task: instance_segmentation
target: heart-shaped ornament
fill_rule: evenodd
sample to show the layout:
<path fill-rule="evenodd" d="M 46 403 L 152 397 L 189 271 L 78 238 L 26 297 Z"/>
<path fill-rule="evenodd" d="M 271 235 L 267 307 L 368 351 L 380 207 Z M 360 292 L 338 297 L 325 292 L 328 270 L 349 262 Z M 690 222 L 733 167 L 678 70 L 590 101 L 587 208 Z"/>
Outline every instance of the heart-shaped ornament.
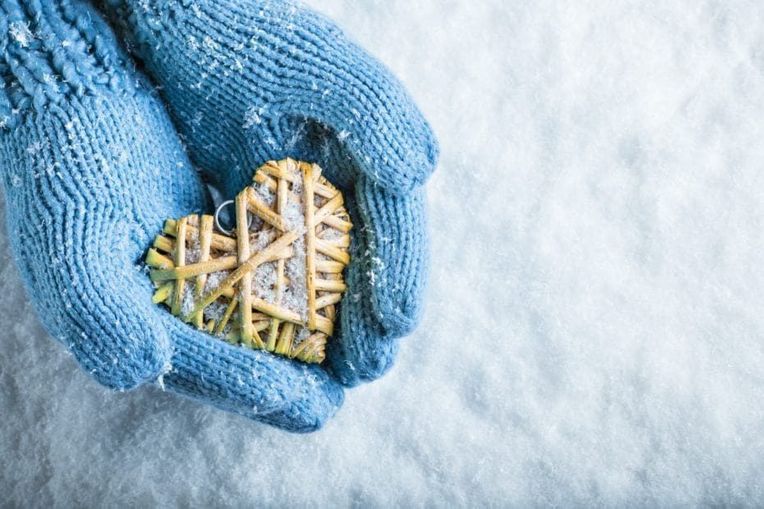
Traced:
<path fill-rule="evenodd" d="M 267 162 L 255 172 L 252 183 L 234 199 L 236 223 L 234 230 L 225 232 L 214 215 L 191 215 L 175 220 L 167 220 L 161 235 L 157 236 L 145 262 L 152 268 L 150 276 L 156 287 L 154 302 L 167 305 L 173 314 L 201 329 L 232 343 L 265 350 L 306 362 L 319 363 L 324 360 L 326 340 L 332 335 L 337 306 L 346 288 L 342 274 L 350 259 L 348 252 L 352 224 L 345 208 L 342 193 L 324 178 L 318 165 L 287 159 Z"/>

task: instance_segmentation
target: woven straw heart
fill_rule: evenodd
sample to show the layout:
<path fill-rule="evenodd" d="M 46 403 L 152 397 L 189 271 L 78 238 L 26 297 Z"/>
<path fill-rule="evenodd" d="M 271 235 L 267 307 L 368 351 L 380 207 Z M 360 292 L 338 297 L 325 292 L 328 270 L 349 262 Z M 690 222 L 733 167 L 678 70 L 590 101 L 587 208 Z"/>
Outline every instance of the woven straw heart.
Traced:
<path fill-rule="evenodd" d="M 278 162 L 268 162 L 256 171 L 252 185 L 244 189 L 235 199 L 236 227 L 230 234 L 216 229 L 214 217 L 193 215 L 166 221 L 162 235 L 157 236 L 146 258 L 156 290 L 153 301 L 169 306 L 174 315 L 232 343 L 265 350 L 307 362 L 320 363 L 324 360 L 326 340 L 332 335 L 336 309 L 346 288 L 341 274 L 350 260 L 348 250 L 352 226 L 340 192 L 324 178 L 318 165 L 286 159 Z"/>

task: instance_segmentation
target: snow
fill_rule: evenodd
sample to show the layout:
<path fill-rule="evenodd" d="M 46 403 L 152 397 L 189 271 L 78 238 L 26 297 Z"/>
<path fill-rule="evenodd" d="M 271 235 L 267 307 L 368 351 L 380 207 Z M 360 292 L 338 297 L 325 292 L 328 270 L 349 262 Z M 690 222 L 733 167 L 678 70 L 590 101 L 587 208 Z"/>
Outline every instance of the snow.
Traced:
<path fill-rule="evenodd" d="M 156 387 L 117 395 L 96 386 L 41 329 L 24 294 L 4 236 L 0 237 L 0 321 L 5 329 L 0 350 L 0 488 L 11 505 L 72 505 L 317 506 L 693 505 L 764 505 L 764 314 L 764 171 L 763 4 L 751 2 L 625 2 L 385 1 L 315 0 L 310 3 L 336 19 L 401 77 L 434 125 L 442 145 L 442 164 L 428 186 L 432 263 L 427 312 L 418 331 L 403 343 L 396 367 L 381 381 L 349 391 L 344 409 L 320 433 L 297 437 L 165 394 Z"/>
<path fill-rule="evenodd" d="M 27 24 L 22 22 L 11 22 L 9 26 L 9 34 L 23 49 L 29 46 L 31 42 L 35 37 L 30 30 Z"/>
<path fill-rule="evenodd" d="M 304 209 L 301 197 L 302 189 L 302 176 L 298 171 L 296 180 L 292 183 L 290 191 L 287 195 L 287 202 L 281 215 L 289 229 L 303 233 L 291 244 L 293 255 L 285 261 L 284 273 L 289 283 L 283 291 L 280 303 L 276 300 L 277 295 L 274 287 L 277 277 L 277 262 L 270 262 L 259 265 L 254 271 L 253 284 L 253 294 L 273 304 L 279 304 L 284 308 L 299 314 L 303 320 L 307 320 L 307 289 L 305 243 L 305 230 Z M 251 241 L 251 252 L 255 253 L 265 248 L 276 239 L 276 233 L 271 227 L 253 235 Z M 255 195 L 272 209 L 276 200 L 276 193 L 263 184 L 255 183 L 250 187 L 255 191 Z M 262 221 L 251 229 L 262 228 Z"/>
<path fill-rule="evenodd" d="M 308 299 L 306 265 L 306 238 L 305 211 L 302 196 L 302 174 L 297 171 L 297 179 L 292 183 L 291 192 L 287 194 L 287 204 L 284 208 L 282 216 L 289 228 L 303 233 L 291 244 L 293 255 L 285 261 L 285 275 L 288 279 L 289 283 L 282 296 L 282 304 L 285 308 L 298 313 L 303 320 L 307 322 Z"/>
<path fill-rule="evenodd" d="M 262 123 L 262 120 L 260 114 L 262 110 L 254 107 L 251 107 L 245 112 L 244 121 L 242 125 L 243 129 L 250 129 L 253 127 Z"/>
<path fill-rule="evenodd" d="M 181 296 L 181 303 L 180 310 L 181 316 L 187 316 L 195 309 L 195 293 L 197 284 L 194 278 L 186 281 L 183 287 L 183 292 Z"/>
<path fill-rule="evenodd" d="M 215 320 L 215 324 L 216 326 L 223 317 L 224 316 L 229 303 L 218 300 L 209 304 L 205 309 L 204 315 L 205 321 L 210 319 Z M 228 331 L 225 327 L 221 333 L 224 337 Z M 228 325 L 226 326 L 230 325 L 230 321 Z"/>

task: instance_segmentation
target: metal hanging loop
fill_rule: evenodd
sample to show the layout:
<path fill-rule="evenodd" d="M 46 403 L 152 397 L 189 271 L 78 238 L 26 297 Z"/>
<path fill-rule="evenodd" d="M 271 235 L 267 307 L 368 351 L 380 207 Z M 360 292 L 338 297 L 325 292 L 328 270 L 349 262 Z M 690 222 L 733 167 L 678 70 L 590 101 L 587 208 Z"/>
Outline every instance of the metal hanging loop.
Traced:
<path fill-rule="evenodd" d="M 229 200 L 220 204 L 217 208 L 214 215 L 214 223 L 217 230 L 224 234 L 229 236 L 233 236 L 236 228 L 228 229 L 224 228 L 220 220 L 220 214 L 223 209 L 231 205 L 235 204 L 235 200 Z M 250 228 L 252 224 L 253 220 L 252 215 L 248 213 L 248 220 L 247 227 Z"/>

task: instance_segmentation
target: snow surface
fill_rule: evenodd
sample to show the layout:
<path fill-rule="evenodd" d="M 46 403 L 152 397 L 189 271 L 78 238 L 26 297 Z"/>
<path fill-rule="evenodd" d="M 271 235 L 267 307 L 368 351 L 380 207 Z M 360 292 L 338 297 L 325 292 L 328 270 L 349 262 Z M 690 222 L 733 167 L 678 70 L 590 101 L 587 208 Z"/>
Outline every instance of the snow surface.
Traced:
<path fill-rule="evenodd" d="M 764 504 L 764 255 L 764 4 L 744 1 L 589 2 L 428 0 L 316 0 L 310 3 L 336 19 L 401 77 L 433 123 L 442 144 L 442 163 L 429 188 L 433 258 L 428 310 L 419 331 L 405 341 L 395 369 L 379 382 L 350 391 L 340 414 L 316 435 L 294 436 L 166 394 L 155 388 L 115 395 L 97 386 L 43 333 L 25 298 L 4 237 L 0 241 L 0 321 L 4 329 L 0 354 L 0 492 L 10 504 L 109 505 L 298 505 L 557 505 Z"/>

